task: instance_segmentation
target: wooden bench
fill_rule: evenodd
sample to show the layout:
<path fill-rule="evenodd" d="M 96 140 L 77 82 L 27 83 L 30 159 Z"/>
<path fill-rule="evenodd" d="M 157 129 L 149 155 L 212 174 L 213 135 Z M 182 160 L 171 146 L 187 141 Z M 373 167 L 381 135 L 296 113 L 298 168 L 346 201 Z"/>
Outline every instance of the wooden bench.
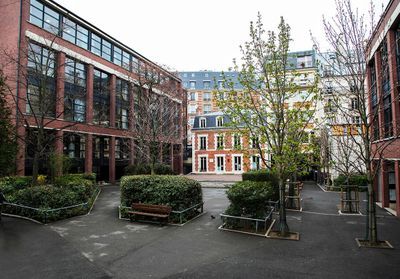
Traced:
<path fill-rule="evenodd" d="M 160 225 L 167 224 L 169 220 L 169 216 L 172 210 L 173 209 L 169 206 L 163 205 L 156 205 L 140 203 L 133 203 L 132 206 L 132 211 L 128 212 L 131 221 L 137 221 L 137 216 L 145 216 L 154 218 L 159 220 Z"/>

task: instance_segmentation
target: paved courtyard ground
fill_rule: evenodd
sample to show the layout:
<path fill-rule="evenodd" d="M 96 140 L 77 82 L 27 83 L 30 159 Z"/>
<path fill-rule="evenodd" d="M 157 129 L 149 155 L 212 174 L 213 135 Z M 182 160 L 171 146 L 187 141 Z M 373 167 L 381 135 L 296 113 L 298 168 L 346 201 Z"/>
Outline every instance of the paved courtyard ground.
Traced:
<path fill-rule="evenodd" d="M 203 192 L 207 214 L 182 227 L 171 226 L 163 227 L 145 224 L 131 223 L 117 218 L 117 207 L 119 203 L 119 188 L 114 186 L 104 187 L 100 196 L 91 214 L 53 223 L 45 226 L 18 219 L 4 217 L 0 227 L 0 278 L 213 278 L 400 278 L 400 220 L 379 209 L 378 218 L 380 238 L 388 240 L 396 247 L 392 250 L 357 248 L 354 238 L 364 236 L 365 216 L 339 216 L 337 212 L 339 201 L 338 193 L 325 193 L 312 183 L 306 183 L 303 192 L 303 212 L 288 212 L 288 222 L 291 230 L 300 232 L 300 241 L 282 241 L 221 231 L 217 229 L 221 222 L 220 218 L 210 219 L 211 214 L 216 216 L 224 211 L 228 204 L 224 188 L 204 188 Z"/>

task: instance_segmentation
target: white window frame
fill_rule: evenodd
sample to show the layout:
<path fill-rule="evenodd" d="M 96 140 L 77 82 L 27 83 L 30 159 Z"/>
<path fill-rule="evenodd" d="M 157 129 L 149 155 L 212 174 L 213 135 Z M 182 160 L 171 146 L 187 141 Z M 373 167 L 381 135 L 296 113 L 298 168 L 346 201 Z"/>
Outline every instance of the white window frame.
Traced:
<path fill-rule="evenodd" d="M 199 127 L 202 128 L 206 128 L 207 126 L 207 119 L 205 117 L 201 117 L 199 120 Z M 202 120 L 204 120 L 204 126 L 202 126 Z"/>
<path fill-rule="evenodd" d="M 223 118 L 223 116 L 217 116 L 216 119 L 216 127 L 223 127 L 224 123 Z M 221 125 L 219 125 L 219 120 L 221 120 Z"/>
<path fill-rule="evenodd" d="M 232 154 L 232 171 L 235 173 L 242 173 L 243 171 L 243 154 Z M 240 166 L 240 170 L 235 170 L 235 165 L 236 167 L 235 161 L 235 157 L 237 157 L 241 158 L 240 161 L 241 159 Z"/>
<path fill-rule="evenodd" d="M 239 138 L 240 145 L 240 149 L 244 148 L 243 147 L 243 143 L 242 136 L 239 134 L 233 134 L 232 137 L 232 149 L 236 149 L 235 146 L 235 136 L 238 136 Z"/>
<path fill-rule="evenodd" d="M 208 154 L 204 155 L 199 155 L 198 158 L 198 167 L 197 171 L 200 173 L 205 173 L 209 172 L 208 156 Z M 201 159 L 204 158 L 206 159 L 206 170 L 205 172 L 201 171 Z"/>
<path fill-rule="evenodd" d="M 197 147 L 196 145 L 197 149 L 195 150 L 208 150 L 208 135 L 206 134 L 199 134 L 197 137 Z M 206 139 L 206 148 L 204 149 L 200 149 L 201 145 L 201 137 L 205 137 Z"/>
<path fill-rule="evenodd" d="M 225 134 L 223 133 L 215 133 L 214 139 L 215 145 L 215 150 L 225 150 L 225 141 L 224 143 L 225 138 Z M 218 148 L 218 136 L 222 136 L 222 148 Z"/>

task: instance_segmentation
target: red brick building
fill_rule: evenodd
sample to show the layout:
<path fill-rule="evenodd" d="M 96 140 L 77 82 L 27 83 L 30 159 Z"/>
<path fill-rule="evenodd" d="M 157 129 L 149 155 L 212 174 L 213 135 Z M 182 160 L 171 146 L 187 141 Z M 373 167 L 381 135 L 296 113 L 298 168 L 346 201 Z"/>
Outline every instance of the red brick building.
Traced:
<path fill-rule="evenodd" d="M 34 109 L 42 105 L 34 103 L 36 90 L 41 86 L 41 81 L 34 81 L 31 75 L 35 63 L 44 64 L 49 72 L 54 72 L 51 77 L 46 73 L 41 74 L 48 77 L 48 91 L 53 93 L 54 111 L 44 119 L 46 130 L 57 138 L 50 148 L 56 153 L 67 155 L 75 161 L 74 169 L 78 172 L 96 172 L 100 180 L 114 181 L 123 174 L 123 168 L 129 164 L 134 164 L 136 159 L 135 140 L 137 135 L 130 128 L 136 126 L 133 115 L 137 106 L 137 68 L 144 65 L 165 78 L 178 94 L 171 97 L 160 90 L 156 94 L 173 99 L 176 110 L 173 126 L 179 131 L 174 139 L 160 145 L 160 159 L 170 164 L 176 172 L 182 173 L 183 145 L 186 129 L 182 123 L 186 123 L 186 93 L 179 78 L 63 7 L 50 0 L 3 0 L 1 4 L 0 31 L 0 51 L 14 54 L 15 65 L 9 62 L 9 56 L 0 55 L 0 62 L 15 100 L 9 99 L 15 118 L 18 135 L 23 139 L 28 132 L 24 123 L 28 123 L 30 127 L 35 127 Z M 18 175 L 30 174 L 31 168 L 30 147 L 25 141 L 20 140 L 16 166 Z M 25 76 L 27 82 L 21 81 Z"/>
<path fill-rule="evenodd" d="M 258 152 L 258 142 L 257 138 L 250 138 L 246 136 L 238 134 L 224 124 L 228 123 L 229 118 L 221 112 L 215 112 L 195 117 L 192 132 L 192 173 L 232 174 L 239 174 L 250 170 L 264 168 L 263 163 Z"/>
<path fill-rule="evenodd" d="M 400 73 L 400 0 L 391 0 L 381 18 L 368 44 L 367 59 L 367 84 L 369 89 L 370 117 L 370 121 L 374 124 L 371 132 L 374 142 L 372 148 L 372 152 L 378 173 L 375 180 L 376 199 L 379 205 L 385 208 L 400 217 L 400 106 L 399 95 Z M 377 117 L 374 117 L 374 112 L 376 112 Z"/>

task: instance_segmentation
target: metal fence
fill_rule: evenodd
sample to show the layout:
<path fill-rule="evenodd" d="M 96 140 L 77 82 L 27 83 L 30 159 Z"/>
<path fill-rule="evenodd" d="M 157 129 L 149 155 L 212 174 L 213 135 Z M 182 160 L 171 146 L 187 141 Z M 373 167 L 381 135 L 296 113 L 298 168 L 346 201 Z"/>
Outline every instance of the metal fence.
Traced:
<path fill-rule="evenodd" d="M 8 214 L 20 216 L 38 221 L 45 224 L 54 221 L 88 213 L 96 198 L 100 191 L 99 187 L 92 195 L 88 201 L 84 203 L 69 206 L 58 208 L 36 208 L 28 206 L 18 204 L 10 203 L 4 203 L 3 208 L 3 212 Z"/>

